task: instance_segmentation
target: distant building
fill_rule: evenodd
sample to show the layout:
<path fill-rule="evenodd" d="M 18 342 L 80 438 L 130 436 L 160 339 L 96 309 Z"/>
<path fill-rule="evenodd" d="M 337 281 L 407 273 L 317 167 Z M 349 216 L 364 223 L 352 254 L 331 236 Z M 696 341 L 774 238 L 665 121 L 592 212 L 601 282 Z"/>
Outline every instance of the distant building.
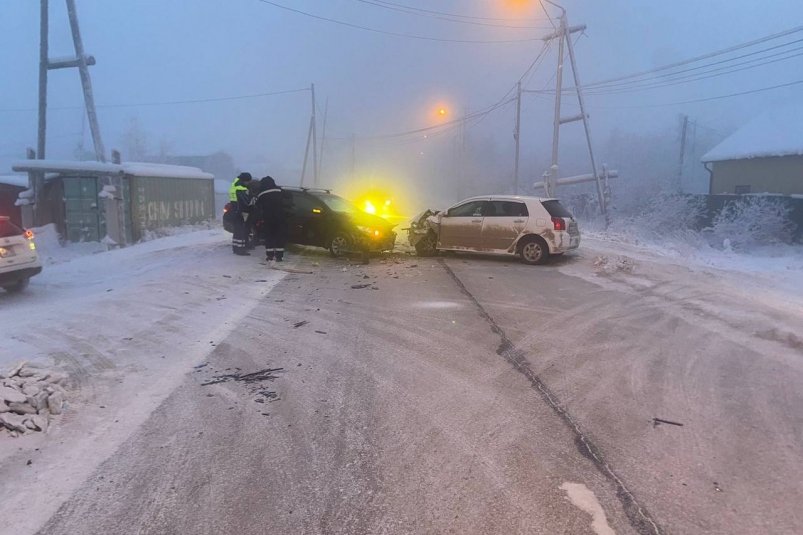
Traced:
<path fill-rule="evenodd" d="M 39 193 L 37 206 L 33 204 L 33 197 L 29 197 L 22 214 L 25 226 L 55 225 L 63 239 L 71 241 L 104 241 L 119 245 L 136 242 L 154 230 L 209 221 L 215 217 L 213 176 L 193 167 L 159 164 L 126 162 L 121 164 L 80 161 L 25 160 L 13 163 L 12 170 L 44 177 L 42 189 Z"/>
<path fill-rule="evenodd" d="M 803 194 L 803 104 L 770 111 L 755 118 L 703 156 L 702 161 L 710 173 L 709 194 L 758 194 L 765 193 L 786 195 Z"/>

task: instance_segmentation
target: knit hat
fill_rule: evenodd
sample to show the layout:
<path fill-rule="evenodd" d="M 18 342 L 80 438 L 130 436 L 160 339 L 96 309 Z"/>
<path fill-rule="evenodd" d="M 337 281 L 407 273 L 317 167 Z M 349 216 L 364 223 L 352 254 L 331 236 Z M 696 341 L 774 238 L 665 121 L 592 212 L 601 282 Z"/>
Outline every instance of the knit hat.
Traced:
<path fill-rule="evenodd" d="M 247 172 L 243 172 L 239 174 L 237 178 L 243 182 L 247 182 L 252 180 L 252 175 Z"/>

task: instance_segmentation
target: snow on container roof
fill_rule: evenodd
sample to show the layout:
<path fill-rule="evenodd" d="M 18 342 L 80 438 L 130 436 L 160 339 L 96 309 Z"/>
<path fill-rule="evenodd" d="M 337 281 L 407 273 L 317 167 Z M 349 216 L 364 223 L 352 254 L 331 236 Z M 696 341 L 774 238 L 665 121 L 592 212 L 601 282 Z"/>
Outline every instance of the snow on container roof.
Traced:
<path fill-rule="evenodd" d="M 129 162 L 123 162 L 122 166 L 124 173 L 129 175 L 143 177 L 176 178 L 199 179 L 214 179 L 213 175 L 205 172 L 195 167 L 153 163 Z"/>
<path fill-rule="evenodd" d="M 180 166 L 163 164 L 134 162 L 127 162 L 120 164 L 105 163 L 92 161 L 42 160 L 23 160 L 12 163 L 12 170 L 19 172 L 38 171 L 58 173 L 85 174 L 92 176 L 101 175 L 128 175 L 142 177 L 171 178 L 200 179 L 214 179 L 213 175 L 206 173 L 195 167 Z"/>
<path fill-rule="evenodd" d="M 3 184 L 27 188 L 29 184 L 28 177 L 27 175 L 4 175 L 0 177 L 0 184 Z"/>
<path fill-rule="evenodd" d="M 702 157 L 702 162 L 714 162 L 719 161 L 788 156 L 803 156 L 803 109 L 803 105 L 797 104 L 777 108 L 766 112 L 754 118 Z"/>
<path fill-rule="evenodd" d="M 91 175 L 119 175 L 124 173 L 121 165 L 91 161 L 49 160 L 21 160 L 12 163 L 12 169 L 17 172 L 37 171 L 59 173 L 81 173 Z"/>

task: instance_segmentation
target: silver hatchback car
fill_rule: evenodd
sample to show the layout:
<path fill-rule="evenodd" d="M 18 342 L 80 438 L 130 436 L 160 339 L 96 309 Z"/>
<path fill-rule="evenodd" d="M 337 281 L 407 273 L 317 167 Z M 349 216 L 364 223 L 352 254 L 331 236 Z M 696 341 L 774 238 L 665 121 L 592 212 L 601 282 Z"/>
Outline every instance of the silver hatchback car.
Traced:
<path fill-rule="evenodd" d="M 414 219 L 408 233 L 410 243 L 420 256 L 431 255 L 438 251 L 466 251 L 519 256 L 527 264 L 540 264 L 546 261 L 550 255 L 558 255 L 580 246 L 580 233 L 576 220 L 558 199 L 503 195 L 490 195 L 467 199 L 444 211 L 427 210 Z"/>

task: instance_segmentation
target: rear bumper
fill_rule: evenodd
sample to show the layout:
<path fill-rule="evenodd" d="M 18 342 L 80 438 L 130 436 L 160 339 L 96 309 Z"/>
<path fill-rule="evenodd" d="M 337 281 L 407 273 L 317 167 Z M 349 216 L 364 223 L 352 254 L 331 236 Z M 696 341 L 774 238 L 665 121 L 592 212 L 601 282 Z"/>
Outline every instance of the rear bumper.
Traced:
<path fill-rule="evenodd" d="M 578 248 L 580 244 L 581 238 L 579 233 L 570 233 L 567 231 L 562 231 L 558 232 L 555 232 L 554 241 L 550 244 L 552 248 L 551 253 L 554 254 L 561 254 Z"/>
<path fill-rule="evenodd" d="M 32 277 L 40 273 L 43 269 L 40 265 L 35 267 L 30 267 L 7 272 L 0 273 L 0 286 L 11 284 L 13 284 Z"/>

